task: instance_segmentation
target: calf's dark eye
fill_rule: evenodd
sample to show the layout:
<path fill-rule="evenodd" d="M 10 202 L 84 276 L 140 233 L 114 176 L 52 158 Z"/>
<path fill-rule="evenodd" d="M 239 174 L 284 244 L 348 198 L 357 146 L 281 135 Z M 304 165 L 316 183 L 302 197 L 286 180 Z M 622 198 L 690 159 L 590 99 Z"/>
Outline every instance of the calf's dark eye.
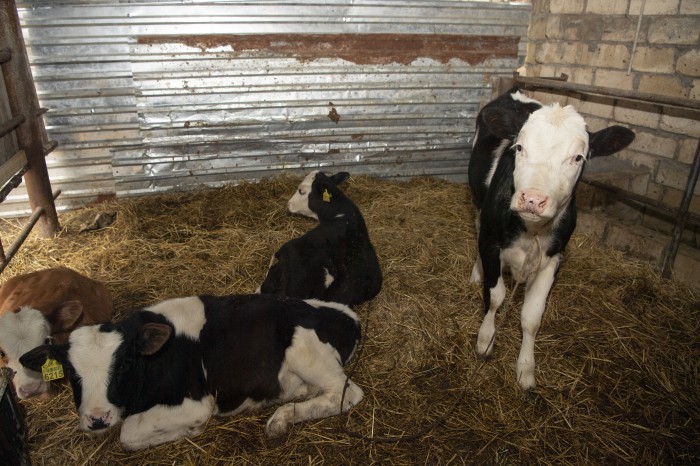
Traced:
<path fill-rule="evenodd" d="M 521 152 L 522 150 L 522 146 L 520 144 L 516 144 L 515 147 L 516 152 Z"/>
<path fill-rule="evenodd" d="M 575 156 L 575 161 L 577 162 L 581 162 L 584 158 L 584 156 L 580 154 Z"/>

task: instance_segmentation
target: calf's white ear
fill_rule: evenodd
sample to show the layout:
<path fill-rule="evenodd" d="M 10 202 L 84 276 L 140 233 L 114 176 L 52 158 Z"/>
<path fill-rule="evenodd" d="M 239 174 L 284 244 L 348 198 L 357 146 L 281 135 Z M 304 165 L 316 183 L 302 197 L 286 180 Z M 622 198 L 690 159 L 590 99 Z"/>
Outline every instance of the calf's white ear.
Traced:
<path fill-rule="evenodd" d="M 594 133 L 589 133 L 589 146 L 590 158 L 610 155 L 623 149 L 629 145 L 635 138 L 635 134 L 627 128 L 617 125 L 603 129 Z"/>
<path fill-rule="evenodd" d="M 140 353 L 143 355 L 151 355 L 159 351 L 162 347 L 169 339 L 172 333 L 172 329 L 168 324 L 152 323 L 145 323 L 140 330 L 139 340 L 141 344 Z"/>

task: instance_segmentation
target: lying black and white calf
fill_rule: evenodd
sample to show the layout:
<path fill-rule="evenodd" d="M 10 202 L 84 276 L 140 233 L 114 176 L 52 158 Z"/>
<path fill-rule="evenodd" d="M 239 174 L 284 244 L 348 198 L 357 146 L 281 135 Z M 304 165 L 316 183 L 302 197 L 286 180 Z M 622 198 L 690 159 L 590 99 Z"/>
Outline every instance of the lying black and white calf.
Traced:
<path fill-rule="evenodd" d="M 300 237 L 288 241 L 274 255 L 266 277 L 258 291 L 264 294 L 295 297 L 303 299 L 312 298 L 341 303 L 353 306 L 372 299 L 379 293 L 382 283 L 382 273 L 362 215 L 357 207 L 337 186 L 349 178 L 348 172 L 341 172 L 331 176 L 315 170 L 304 179 L 288 203 L 288 210 L 292 213 L 298 213 L 319 220 L 319 225 Z"/>
<path fill-rule="evenodd" d="M 222 297 L 206 296 L 171 299 L 135 312 L 123 321 L 79 328 L 72 332 L 67 345 L 41 345 L 19 359 L 28 368 L 39 371 L 48 357 L 59 361 L 69 373 L 82 431 L 101 433 L 123 421 L 120 439 L 126 449 L 136 450 L 200 433 L 211 415 L 233 415 L 275 403 L 300 400 L 280 406 L 267 422 L 266 433 L 269 437 L 282 436 L 294 423 L 339 414 L 346 378 L 342 366 L 352 355 L 360 339 L 360 327 L 356 314 L 345 305 L 314 300 L 281 299 L 263 295 L 235 295 Z M 341 411 L 346 411 L 363 399 L 363 391 L 349 379 Z"/>
<path fill-rule="evenodd" d="M 535 373 L 534 344 L 549 293 L 565 247 L 575 229 L 576 221 L 575 188 L 588 158 L 611 155 L 627 146 L 634 140 L 634 132 L 619 125 L 588 134 L 584 120 L 572 106 L 561 107 L 557 104 L 545 106 L 514 88 L 485 106 L 478 115 L 475 139 L 469 167 L 469 182 L 474 204 L 480 212 L 477 221 L 479 254 L 471 275 L 471 282 L 482 282 L 485 317 L 478 334 L 476 352 L 485 357 L 491 355 L 495 330 L 495 313 L 506 297 L 502 271 L 508 268 L 516 281 L 527 283 L 521 315 L 522 343 L 516 367 L 517 380 L 522 389 L 535 388 Z"/>

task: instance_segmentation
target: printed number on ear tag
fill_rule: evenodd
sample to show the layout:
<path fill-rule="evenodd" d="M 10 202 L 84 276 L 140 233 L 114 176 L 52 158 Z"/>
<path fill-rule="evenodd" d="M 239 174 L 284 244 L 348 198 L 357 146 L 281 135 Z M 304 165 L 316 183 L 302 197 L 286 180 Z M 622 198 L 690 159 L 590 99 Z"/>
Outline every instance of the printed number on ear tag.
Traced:
<path fill-rule="evenodd" d="M 41 370 L 44 381 L 50 381 L 59 379 L 64 377 L 64 373 L 62 365 L 58 361 L 54 359 L 49 358 L 42 366 L 42 370 Z"/>
<path fill-rule="evenodd" d="M 324 191 L 322 195 L 322 198 L 324 202 L 331 202 L 331 199 L 332 195 L 326 190 L 328 189 L 324 189 Z"/>

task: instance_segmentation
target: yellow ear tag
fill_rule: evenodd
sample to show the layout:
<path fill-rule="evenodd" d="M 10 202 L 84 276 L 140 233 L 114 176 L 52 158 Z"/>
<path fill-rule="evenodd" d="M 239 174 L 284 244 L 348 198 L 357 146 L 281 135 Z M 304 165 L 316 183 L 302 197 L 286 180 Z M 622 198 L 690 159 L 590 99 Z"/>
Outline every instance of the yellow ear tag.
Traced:
<path fill-rule="evenodd" d="M 42 366 L 41 370 L 44 381 L 50 381 L 59 379 L 64 377 L 64 373 L 62 365 L 58 361 L 54 359 L 48 358 Z"/>
<path fill-rule="evenodd" d="M 328 189 L 324 189 L 324 191 L 322 195 L 322 198 L 324 202 L 331 202 L 331 199 L 332 195 L 326 190 Z"/>

